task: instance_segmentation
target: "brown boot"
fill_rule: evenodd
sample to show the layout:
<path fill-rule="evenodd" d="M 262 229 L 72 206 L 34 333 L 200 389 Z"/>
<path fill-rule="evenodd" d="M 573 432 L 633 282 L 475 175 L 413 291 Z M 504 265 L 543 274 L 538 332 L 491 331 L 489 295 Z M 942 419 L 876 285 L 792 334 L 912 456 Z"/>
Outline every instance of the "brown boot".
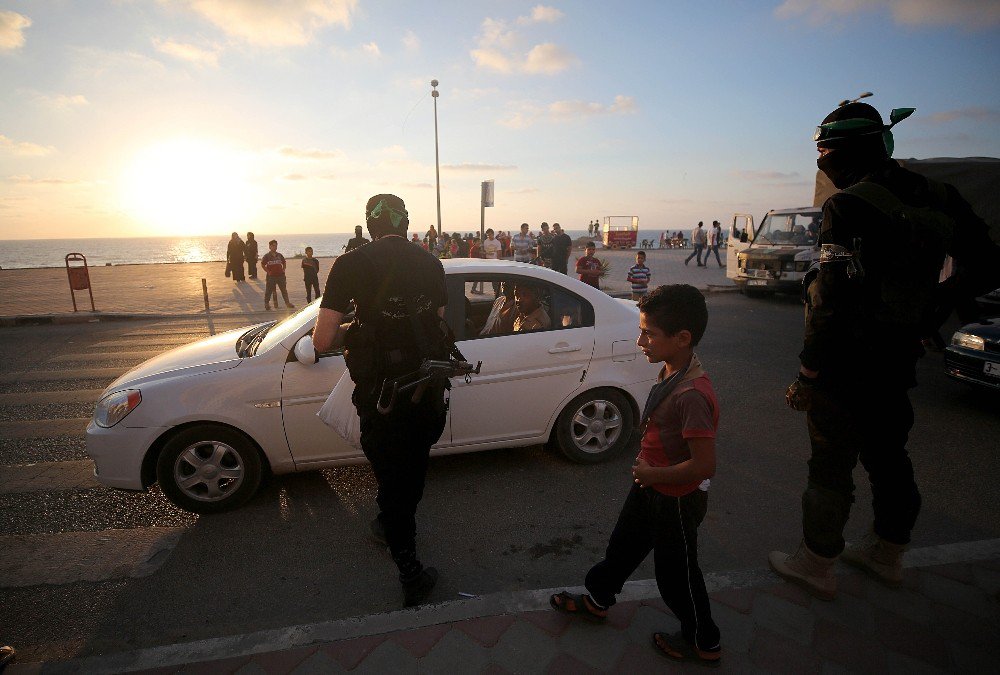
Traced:
<path fill-rule="evenodd" d="M 787 580 L 798 584 L 817 598 L 828 601 L 834 599 L 836 595 L 836 578 L 833 574 L 833 567 L 837 557 L 827 558 L 818 555 L 810 550 L 803 541 L 795 553 L 791 555 L 778 551 L 772 551 L 768 558 L 771 568 L 780 576 Z"/>
<path fill-rule="evenodd" d="M 906 546 L 892 543 L 881 538 L 872 530 L 863 539 L 847 547 L 842 554 L 843 561 L 867 572 L 887 586 L 894 588 L 900 586 L 902 579 L 902 559 Z"/>

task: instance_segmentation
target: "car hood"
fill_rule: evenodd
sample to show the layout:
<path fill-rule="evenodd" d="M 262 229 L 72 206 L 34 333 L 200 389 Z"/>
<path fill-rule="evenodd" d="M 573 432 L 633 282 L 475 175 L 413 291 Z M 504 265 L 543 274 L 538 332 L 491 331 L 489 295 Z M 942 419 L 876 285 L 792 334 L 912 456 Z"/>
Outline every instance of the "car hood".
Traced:
<path fill-rule="evenodd" d="M 144 362 L 122 375 L 109 386 L 106 391 L 137 386 L 152 380 L 168 377 L 185 377 L 234 368 L 242 362 L 236 351 L 236 342 L 241 335 L 246 332 L 247 327 L 215 335 L 168 351 Z"/>
<path fill-rule="evenodd" d="M 1000 317 L 988 319 L 983 322 L 976 322 L 965 325 L 959 331 L 981 337 L 988 341 L 1000 344 Z"/>

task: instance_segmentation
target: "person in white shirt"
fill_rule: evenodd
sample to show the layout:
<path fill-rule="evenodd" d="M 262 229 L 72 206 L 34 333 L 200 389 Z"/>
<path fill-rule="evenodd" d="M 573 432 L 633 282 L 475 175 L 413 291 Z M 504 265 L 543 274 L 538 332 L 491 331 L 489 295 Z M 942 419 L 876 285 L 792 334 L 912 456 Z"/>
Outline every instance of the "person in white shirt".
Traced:
<path fill-rule="evenodd" d="M 714 221 L 711 230 L 709 230 L 707 240 L 708 250 L 705 254 L 705 266 L 707 266 L 708 257 L 709 253 L 714 253 L 719 267 L 723 267 L 718 250 L 722 240 L 722 233 L 719 221 Z"/>
<path fill-rule="evenodd" d="M 494 230 L 492 228 L 486 230 L 486 238 L 482 243 L 481 247 L 482 257 L 486 259 L 498 259 L 502 248 L 501 242 L 495 238 Z"/>
<path fill-rule="evenodd" d="M 694 250 L 684 261 L 687 266 L 692 258 L 697 258 L 697 267 L 707 267 L 702 262 L 701 254 L 705 247 L 707 239 L 702 220 L 699 222 L 696 228 L 692 231 L 691 240 Z"/>

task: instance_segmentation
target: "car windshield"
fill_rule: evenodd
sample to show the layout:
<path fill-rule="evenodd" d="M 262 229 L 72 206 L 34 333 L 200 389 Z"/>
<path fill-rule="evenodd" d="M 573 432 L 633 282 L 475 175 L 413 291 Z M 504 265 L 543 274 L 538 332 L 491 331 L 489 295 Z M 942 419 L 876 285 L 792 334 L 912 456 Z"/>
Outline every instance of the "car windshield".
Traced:
<path fill-rule="evenodd" d="M 822 212 L 818 209 L 804 212 L 788 213 L 768 213 L 761 225 L 755 238 L 754 243 L 804 246 L 816 244 L 822 220 Z"/>
<path fill-rule="evenodd" d="M 270 324 L 265 332 L 256 340 L 252 348 L 248 348 L 248 355 L 252 356 L 259 352 L 267 351 L 287 337 L 301 326 L 305 315 L 314 316 L 316 312 L 312 308 L 319 304 L 321 300 L 317 299 L 297 312 L 276 323 Z"/>

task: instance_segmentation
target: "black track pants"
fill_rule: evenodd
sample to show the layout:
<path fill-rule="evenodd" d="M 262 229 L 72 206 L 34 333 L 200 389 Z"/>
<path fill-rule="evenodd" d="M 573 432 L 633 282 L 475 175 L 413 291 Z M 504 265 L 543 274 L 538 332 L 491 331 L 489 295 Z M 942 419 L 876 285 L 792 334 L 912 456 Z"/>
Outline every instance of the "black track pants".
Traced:
<path fill-rule="evenodd" d="M 697 529 L 707 511 L 707 493 L 698 489 L 682 498 L 668 496 L 651 489 L 633 485 L 620 514 L 606 550 L 605 558 L 589 571 L 584 584 L 596 602 L 607 607 L 613 605 L 625 582 L 652 550 L 658 589 L 664 602 L 680 621 L 684 638 L 704 650 L 714 650 L 719 646 L 720 632 L 712 618 L 707 592 L 697 558 Z"/>

